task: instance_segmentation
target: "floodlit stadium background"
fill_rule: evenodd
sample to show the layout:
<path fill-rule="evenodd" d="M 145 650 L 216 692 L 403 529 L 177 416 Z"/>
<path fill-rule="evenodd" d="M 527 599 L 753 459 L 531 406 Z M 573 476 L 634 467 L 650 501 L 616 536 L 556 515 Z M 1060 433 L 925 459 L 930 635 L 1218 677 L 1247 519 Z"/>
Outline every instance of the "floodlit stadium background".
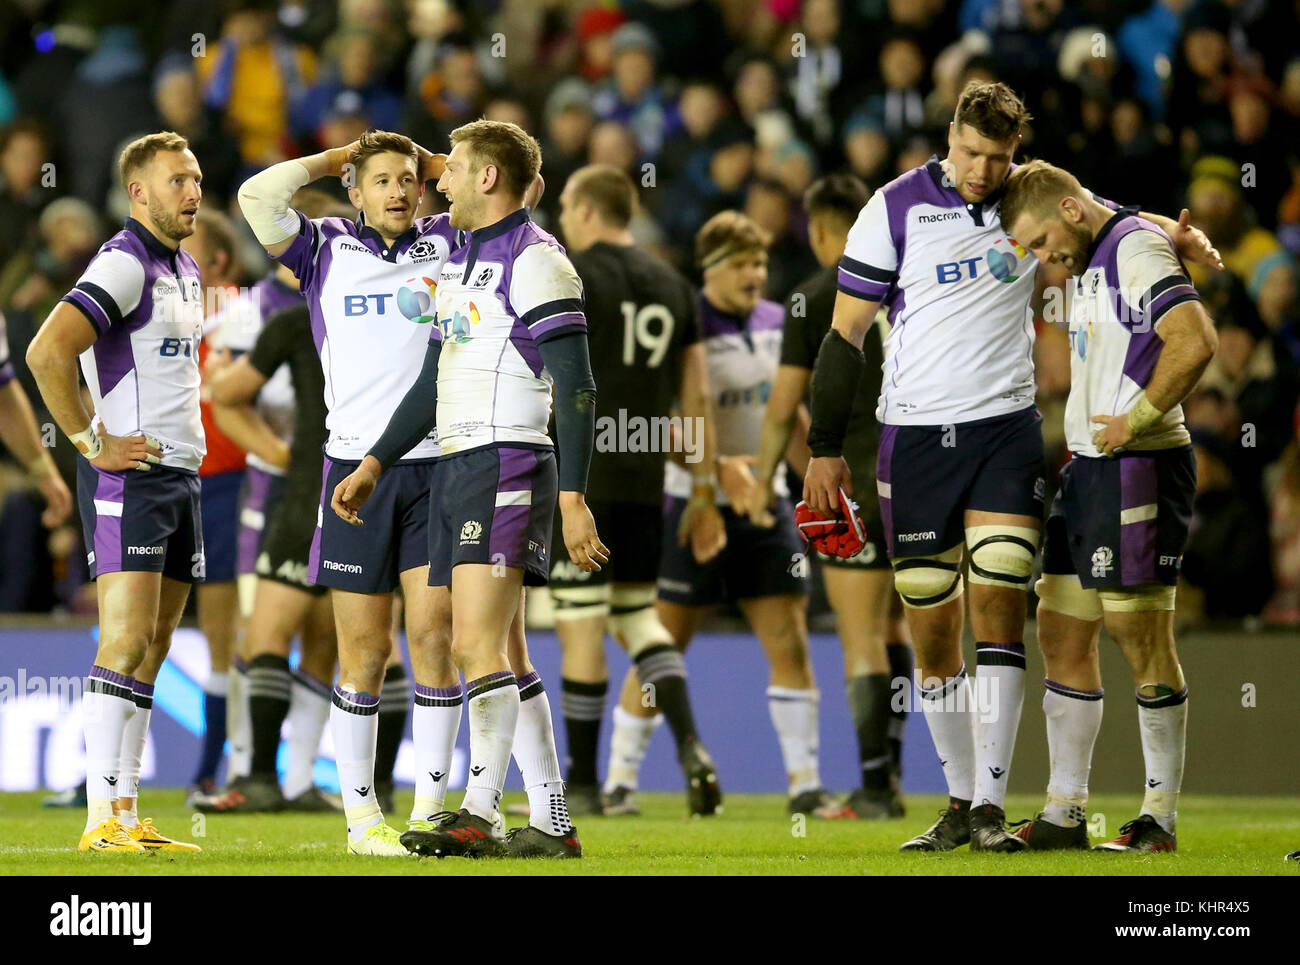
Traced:
<path fill-rule="evenodd" d="M 1173 215 L 1185 204 L 1224 255 L 1228 273 L 1192 273 L 1220 330 L 1220 352 L 1185 408 L 1197 443 L 1201 490 L 1179 598 L 1185 625 L 1218 628 L 1183 638 L 1188 678 L 1232 683 L 1192 714 L 1190 790 L 1294 791 L 1294 763 L 1268 757 L 1296 744 L 1295 723 L 1269 703 L 1269 681 L 1291 677 L 1300 612 L 1300 302 L 1296 258 L 1300 251 L 1300 3 L 1278 0 L 1120 2 L 1041 0 L 649 0 L 617 4 L 557 0 L 9 1 L 0 8 L 0 300 L 18 373 L 42 425 L 52 423 L 21 360 L 34 331 L 126 213 L 112 170 L 122 144 L 144 132 L 169 128 L 187 135 L 204 169 L 205 206 L 227 210 L 243 233 L 242 285 L 262 277 L 269 265 L 232 201 L 239 180 L 275 161 L 346 143 L 370 126 L 401 130 L 432 150 L 445 150 L 450 129 L 479 116 L 516 121 L 541 139 L 548 190 L 536 218 L 552 230 L 566 174 L 593 160 L 626 168 L 643 190 L 635 237 L 689 272 L 693 232 L 717 210 L 741 208 L 774 234 L 768 297 L 779 301 L 813 269 L 799 197 L 819 174 L 850 169 L 874 189 L 938 151 L 959 91 L 969 78 L 1001 78 L 1023 96 L 1036 119 L 1020 151 L 1067 166 L 1101 196 Z M 88 622 L 51 630 L 61 616 L 94 617 L 77 519 L 52 534 L 41 530 L 38 497 L 11 458 L 0 459 L 0 612 L 53 615 L 0 631 L 0 789 L 75 783 L 80 725 L 32 682 L 83 675 L 93 644 Z M 766 671 L 755 641 L 721 633 L 700 639 L 687 659 L 694 679 L 712 695 L 700 717 L 729 788 L 779 789 L 782 773 L 761 696 Z M 155 781 L 183 784 L 197 747 L 195 695 L 204 672 L 202 643 L 191 630 L 178 636 L 176 660 L 159 684 L 160 721 L 154 738 Z M 812 644 L 823 700 L 823 768 L 829 783 L 852 782 L 851 736 L 834 638 L 818 634 Z M 1064 455 L 1060 419 L 1068 386 L 1068 349 L 1061 329 L 1040 321 L 1037 362 L 1048 447 L 1056 466 Z M 1125 787 L 1138 772 L 1135 742 L 1102 737 L 1095 787 Z M 1013 788 L 1040 788 L 1043 737 L 1031 689 Z M 941 779 L 920 720 L 911 720 L 905 778 L 909 790 L 939 790 Z M 645 787 L 677 787 L 680 779 L 662 739 L 647 764 Z M 559 679 L 552 636 L 534 636 L 541 671 Z M 60 434 L 55 456 L 70 483 L 75 453 Z M 1121 733 L 1131 708 L 1108 707 L 1106 732 Z M 1259 748 L 1211 759 L 1207 744 Z M 1109 652 L 1108 680 L 1128 677 Z"/>

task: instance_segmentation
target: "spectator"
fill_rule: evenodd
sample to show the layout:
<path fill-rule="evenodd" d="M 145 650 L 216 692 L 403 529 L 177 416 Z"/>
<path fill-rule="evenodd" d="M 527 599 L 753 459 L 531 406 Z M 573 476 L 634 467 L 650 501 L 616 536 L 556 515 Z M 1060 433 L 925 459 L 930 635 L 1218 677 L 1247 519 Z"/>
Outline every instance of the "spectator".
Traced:
<path fill-rule="evenodd" d="M 626 21 L 623 12 L 605 7 L 591 6 L 582 11 L 577 18 L 576 29 L 580 50 L 578 69 L 584 79 L 593 83 L 603 80 L 609 76 L 612 70 L 614 55 L 612 39 L 615 32 Z"/>
<path fill-rule="evenodd" d="M 400 124 L 403 111 L 403 99 L 386 85 L 379 43 L 374 35 L 365 30 L 353 28 L 341 32 L 331 40 L 332 55 L 326 62 L 320 78 L 291 109 L 291 123 L 294 134 L 304 145 L 304 151 L 313 152 L 338 144 L 321 139 L 321 129 L 328 117 L 341 115 L 362 116 L 374 127 L 386 130 L 396 129 Z"/>
<path fill-rule="evenodd" d="M 653 34 L 638 23 L 627 23 L 618 29 L 611 39 L 613 57 L 611 77 L 596 92 L 594 107 L 597 117 L 603 121 L 614 121 L 627 125 L 637 141 L 640 157 L 653 161 L 662 149 L 665 142 L 681 129 L 681 122 L 675 102 L 661 91 L 656 82 L 655 63 L 658 50 Z"/>
<path fill-rule="evenodd" d="M 291 114 L 316 76 L 316 55 L 304 46 L 286 42 L 275 34 L 275 0 L 231 0 L 220 39 L 195 61 L 205 105 L 222 113 L 234 131 L 247 174 L 296 154 L 289 142 Z"/>
<path fill-rule="evenodd" d="M 92 206 L 76 198 L 65 198 L 50 202 L 41 213 L 38 222 L 39 246 L 22 249 L 5 265 L 0 277 L 0 310 L 23 313 L 32 318 L 43 320 L 58 299 L 73 286 L 98 248 L 102 237 L 100 219 Z"/>
<path fill-rule="evenodd" d="M 422 79 L 417 97 L 408 99 L 408 108 L 404 128 L 416 142 L 432 151 L 443 152 L 450 150 L 449 135 L 452 130 L 479 117 L 486 102 L 487 92 L 474 47 L 468 37 L 458 36 L 449 40 L 442 52 L 437 67 Z"/>
<path fill-rule="evenodd" d="M 1146 106 L 1151 117 L 1162 122 L 1166 116 L 1165 93 L 1165 80 L 1180 31 L 1180 16 L 1190 4 L 1190 0 L 1156 0 L 1145 10 L 1134 14 L 1124 21 L 1116 36 L 1119 51 L 1135 74 L 1135 92 Z"/>
<path fill-rule="evenodd" d="M 826 150 L 832 144 L 835 131 L 847 115 L 852 94 L 856 92 L 858 72 L 853 55 L 847 55 L 840 42 L 841 20 L 838 0 L 805 0 L 799 25 L 803 38 L 787 66 L 787 86 L 796 114 L 810 132 L 813 142 L 819 150 Z"/>
<path fill-rule="evenodd" d="M 0 135 L 0 222 L 5 228 L 0 234 L 0 266 L 5 265 L 16 252 L 33 244 L 36 238 L 36 227 L 41 207 L 48 200 L 51 193 L 42 183 L 43 165 L 51 160 L 50 144 L 43 128 L 37 122 L 28 120 L 15 123 Z"/>
<path fill-rule="evenodd" d="M 786 297 L 802 279 L 814 273 L 818 266 L 810 254 L 806 238 L 807 230 L 806 220 L 781 183 L 765 180 L 755 180 L 748 189 L 742 212 L 765 230 L 773 240 L 769 248 L 769 272 L 764 297 L 776 301 L 784 301 Z"/>
<path fill-rule="evenodd" d="M 206 203 L 219 206 L 232 200 L 237 186 L 242 162 L 237 145 L 222 128 L 220 115 L 203 105 L 199 94 L 198 81 L 190 59 L 170 58 L 164 60 L 156 72 L 153 89 L 155 106 L 163 126 L 185 137 L 199 162 L 204 175 L 203 186 Z"/>
<path fill-rule="evenodd" d="M 898 31 L 888 37 L 881 48 L 879 56 L 879 66 L 883 84 L 882 92 L 872 95 L 854 115 L 850 123 L 856 126 L 865 125 L 879 131 L 892 142 L 900 141 L 926 128 L 925 100 L 920 85 L 925 73 L 926 66 L 921 45 L 911 33 Z M 951 121 L 951 111 L 946 119 Z"/>
<path fill-rule="evenodd" d="M 545 127 L 541 140 L 546 179 L 550 188 L 543 196 L 540 206 L 552 224 L 558 223 L 559 194 L 571 174 L 587 163 L 587 148 L 595 122 L 590 87 L 578 78 L 568 78 L 555 86 L 546 100 L 543 114 Z"/>
<path fill-rule="evenodd" d="M 1228 83 L 1234 67 L 1228 34 L 1232 24 L 1229 13 L 1217 3 L 1200 3 L 1185 15 L 1172 69 L 1172 85 L 1167 109 L 1168 122 L 1184 155 L 1191 157 L 1204 153 L 1223 153 L 1231 147 L 1232 127 L 1227 105 Z"/>

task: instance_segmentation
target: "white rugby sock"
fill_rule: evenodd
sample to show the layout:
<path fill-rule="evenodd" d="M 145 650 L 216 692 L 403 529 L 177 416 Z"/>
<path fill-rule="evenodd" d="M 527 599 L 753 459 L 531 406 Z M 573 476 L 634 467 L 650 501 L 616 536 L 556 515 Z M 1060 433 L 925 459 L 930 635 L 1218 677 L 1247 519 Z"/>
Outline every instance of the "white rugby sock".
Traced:
<path fill-rule="evenodd" d="M 468 714 L 470 726 L 470 761 L 468 782 L 462 807 L 491 823 L 496 815 L 509 765 L 519 714 L 519 692 L 514 674 L 507 669 L 480 677 L 466 684 Z"/>
<path fill-rule="evenodd" d="M 454 751 L 462 714 L 463 690 L 458 681 L 453 688 L 435 688 L 416 684 L 412 720 L 412 727 L 416 772 L 415 797 L 410 820 L 426 820 L 444 809 Z"/>
<path fill-rule="evenodd" d="M 140 775 L 152 709 L 154 686 L 133 679 L 132 684 L 136 712 L 127 722 L 122 734 L 121 755 L 119 766 L 119 798 L 128 798 L 133 802 L 131 810 L 119 810 L 118 816 L 124 827 L 133 828 L 138 824 L 136 805 L 138 800 Z"/>
<path fill-rule="evenodd" d="M 350 687 L 345 690 L 336 685 L 333 691 L 330 712 L 330 724 L 350 841 L 360 840 L 367 829 L 384 821 L 376 798 L 373 784 L 378 722 L 378 695 L 360 695 Z"/>
<path fill-rule="evenodd" d="M 604 792 L 609 793 L 618 787 L 636 790 L 639 782 L 639 771 L 646 755 L 653 732 L 663 721 L 661 714 L 646 718 L 632 715 L 617 705 L 613 712 L 613 722 L 607 778 L 604 784 Z"/>
<path fill-rule="evenodd" d="M 520 703 L 513 753 L 520 770 L 529 800 L 530 825 L 550 835 L 566 835 L 573 830 L 564 791 L 564 784 L 554 738 L 553 724 L 548 697 L 539 674 L 535 670 L 518 679 Z"/>
<path fill-rule="evenodd" d="M 227 776 L 227 783 L 238 777 L 245 777 L 250 773 L 252 756 L 252 732 L 248 685 L 248 664 L 236 656 L 232 661 L 228 681 L 227 708 L 227 737 L 229 744 Z"/>
<path fill-rule="evenodd" d="M 974 722 L 975 766 L 972 807 L 989 804 L 1004 806 L 1015 743 L 1023 706 L 1025 683 L 1025 660 L 1023 643 L 977 643 L 977 678 L 975 684 L 977 704 Z"/>
<path fill-rule="evenodd" d="M 1102 723 L 1104 690 L 1080 691 L 1046 680 L 1043 704 L 1049 749 L 1050 771 L 1046 805 L 1043 812 L 1043 819 L 1060 827 L 1074 827 L 1086 820 L 1089 775 L 1094 745 Z"/>
<path fill-rule="evenodd" d="M 820 789 L 822 785 L 819 773 L 818 752 L 818 706 L 819 694 L 817 690 L 769 686 L 767 693 L 770 716 L 778 737 L 787 776 L 789 796 L 793 797 L 805 791 Z"/>
<path fill-rule="evenodd" d="M 299 670 L 293 672 L 289 709 L 287 716 L 289 734 L 287 742 L 288 756 L 286 772 L 283 782 L 284 797 L 293 799 L 315 787 L 314 769 L 324 728 L 330 716 L 330 688 L 326 685 Z"/>
<path fill-rule="evenodd" d="M 958 800 L 971 801 L 973 797 L 975 759 L 973 720 L 974 699 L 964 664 L 959 673 L 933 688 L 920 687 L 921 708 L 942 766 L 950 797 Z"/>
<path fill-rule="evenodd" d="M 1185 755 L 1188 689 L 1185 685 L 1180 692 L 1147 697 L 1138 692 L 1139 720 L 1146 776 L 1142 813 L 1149 814 L 1169 833 L 1174 834 L 1178 799 L 1183 776 Z"/>
<path fill-rule="evenodd" d="M 123 736 L 127 723 L 136 712 L 131 677 L 93 666 L 85 682 L 82 705 L 84 734 L 86 749 L 87 822 L 84 830 L 88 831 L 114 815 L 113 804 L 118 797 L 121 784 L 119 773 Z"/>

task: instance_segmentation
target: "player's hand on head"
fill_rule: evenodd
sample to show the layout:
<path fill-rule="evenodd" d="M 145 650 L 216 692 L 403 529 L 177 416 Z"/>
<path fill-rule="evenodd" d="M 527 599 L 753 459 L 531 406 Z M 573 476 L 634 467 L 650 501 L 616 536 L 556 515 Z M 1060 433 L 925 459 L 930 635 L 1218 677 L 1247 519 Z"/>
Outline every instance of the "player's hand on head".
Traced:
<path fill-rule="evenodd" d="M 331 497 L 331 507 L 336 514 L 347 523 L 357 526 L 365 525 L 358 514 L 359 510 L 373 493 L 377 482 L 377 477 L 363 464 L 342 480 L 335 488 Z"/>
<path fill-rule="evenodd" d="M 601 564 L 608 562 L 610 552 L 599 538 L 594 518 L 581 493 L 561 494 L 560 506 L 562 518 L 562 529 L 565 545 L 572 562 L 585 572 L 595 572 L 601 569 Z"/>
<path fill-rule="evenodd" d="M 96 432 L 102 448 L 96 457 L 89 460 L 95 467 L 105 471 L 117 472 L 127 470 L 148 471 L 153 464 L 157 464 L 161 461 L 162 451 L 158 440 L 144 434 L 133 436 L 121 437 L 108 434 L 101 423 L 97 428 Z"/>
<path fill-rule="evenodd" d="M 847 495 L 852 496 L 851 475 L 846 461 L 840 456 L 832 457 L 815 457 L 810 459 L 804 482 L 803 498 L 811 509 L 820 515 L 827 518 L 839 516 L 839 501 L 838 490 L 842 487 Z"/>
<path fill-rule="evenodd" d="M 421 182 L 434 181 L 440 179 L 445 169 L 447 154 L 434 154 L 417 144 L 416 148 L 419 159 L 418 177 Z"/>
<path fill-rule="evenodd" d="M 1186 208 L 1182 208 L 1172 239 L 1181 255 L 1191 261 L 1209 266 L 1223 271 L 1225 267 L 1220 254 L 1203 231 L 1190 223 L 1190 211 Z"/>

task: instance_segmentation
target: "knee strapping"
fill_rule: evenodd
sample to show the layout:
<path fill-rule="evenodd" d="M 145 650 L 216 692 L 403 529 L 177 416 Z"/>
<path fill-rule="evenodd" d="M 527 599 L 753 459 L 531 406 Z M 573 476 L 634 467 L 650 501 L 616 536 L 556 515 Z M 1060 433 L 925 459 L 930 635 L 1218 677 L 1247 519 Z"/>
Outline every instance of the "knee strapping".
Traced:
<path fill-rule="evenodd" d="M 605 617 L 610 614 L 611 588 L 609 584 L 605 585 L 557 587 L 550 589 L 554 610 L 554 619 L 558 622 L 596 617 Z"/>
<path fill-rule="evenodd" d="M 938 555 L 895 559 L 893 563 L 895 587 L 905 606 L 916 609 L 925 609 L 939 606 L 959 597 L 963 589 L 961 570 L 962 546 L 958 545 Z"/>
<path fill-rule="evenodd" d="M 972 583 L 1007 587 L 1023 590 L 1027 589 L 1038 547 L 1039 531 L 1033 528 L 998 524 L 966 527 L 966 537 L 970 550 L 969 578 Z"/>
<path fill-rule="evenodd" d="M 1072 574 L 1043 574 L 1035 585 L 1035 591 L 1039 598 L 1040 605 L 1051 611 L 1088 622 L 1093 622 L 1102 619 L 1102 605 L 1097 591 L 1082 588 L 1079 576 Z"/>
<path fill-rule="evenodd" d="M 612 603 L 609 624 L 610 632 L 617 636 L 627 648 L 629 655 L 634 659 L 651 647 L 666 646 L 676 652 L 672 636 L 659 619 L 653 606 L 647 605 L 626 609 L 620 606 L 620 598 L 617 592 Z"/>
<path fill-rule="evenodd" d="M 1176 588 L 1171 586 L 1155 585 L 1147 585 L 1124 591 L 1104 590 L 1098 592 L 1102 609 L 1108 612 L 1133 612 L 1170 611 L 1175 609 Z"/>

